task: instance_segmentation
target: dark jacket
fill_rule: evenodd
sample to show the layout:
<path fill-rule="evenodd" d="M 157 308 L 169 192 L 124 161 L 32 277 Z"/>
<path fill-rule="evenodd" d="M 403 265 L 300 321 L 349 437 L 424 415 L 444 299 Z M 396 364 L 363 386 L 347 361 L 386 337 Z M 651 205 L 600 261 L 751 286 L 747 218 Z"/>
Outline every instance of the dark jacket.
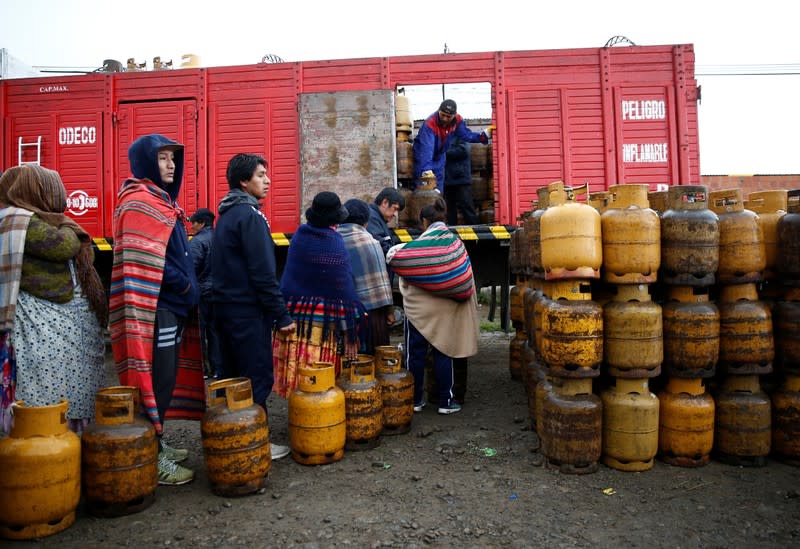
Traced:
<path fill-rule="evenodd" d="M 367 228 L 368 232 L 380 243 L 384 256 L 385 256 L 391 246 L 395 244 L 392 233 L 382 215 L 377 204 L 371 203 L 369 206 L 369 218 Z"/>
<path fill-rule="evenodd" d="M 444 186 L 471 185 L 472 181 L 471 164 L 471 148 L 469 143 L 463 141 L 456 137 L 452 141 L 446 153 L 445 175 Z"/>
<path fill-rule="evenodd" d="M 254 312 L 262 310 L 275 320 L 279 328 L 292 323 L 277 281 L 274 245 L 267 220 L 259 208 L 255 198 L 241 190 L 231 190 L 220 203 L 218 221 L 213 235 L 210 258 L 212 277 L 212 301 L 216 306 L 233 307 Z"/>
<path fill-rule="evenodd" d="M 193 258 L 195 271 L 200 289 L 200 294 L 203 299 L 210 299 L 212 290 L 210 257 L 210 253 L 214 229 L 205 225 L 190 241 L 190 248 Z"/>
<path fill-rule="evenodd" d="M 181 317 L 187 317 L 191 309 L 199 300 L 199 290 L 190 250 L 188 236 L 182 219 L 176 222 L 167 244 L 164 269 L 157 308 L 166 308 Z M 165 201 L 175 205 L 181 186 L 184 169 L 184 149 L 174 151 L 175 170 L 173 183 L 167 186 L 161 179 L 158 163 L 158 150 L 167 145 L 173 145 L 177 143 L 156 133 L 139 139 L 132 144 L 128 152 L 132 175 L 141 180 L 148 180 L 154 183 L 163 191 L 162 196 Z"/>

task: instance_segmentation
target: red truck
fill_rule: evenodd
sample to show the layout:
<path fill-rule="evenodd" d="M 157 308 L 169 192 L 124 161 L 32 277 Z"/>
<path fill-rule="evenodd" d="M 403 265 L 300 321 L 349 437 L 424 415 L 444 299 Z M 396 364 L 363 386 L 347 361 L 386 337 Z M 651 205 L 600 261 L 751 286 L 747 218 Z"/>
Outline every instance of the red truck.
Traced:
<path fill-rule="evenodd" d="M 370 200 L 382 187 L 397 185 L 395 102 L 397 89 L 418 85 L 489 84 L 494 131 L 491 160 L 495 224 L 453 228 L 468 245 L 478 284 L 508 287 L 507 242 L 520 215 L 530 209 L 538 188 L 557 179 L 598 192 L 618 183 L 648 183 L 654 191 L 659 185 L 700 184 L 697 104 L 700 94 L 694 74 L 695 59 L 692 44 L 529 51 L 486 52 L 255 64 L 240 66 L 121 72 L 0 80 L 0 170 L 29 161 L 59 170 L 68 191 L 68 212 L 95 237 L 101 271 L 110 263 L 112 213 L 120 183 L 128 174 L 127 147 L 138 135 L 159 132 L 186 144 L 186 167 L 180 202 L 189 214 L 201 206 L 214 209 L 227 190 L 225 167 L 232 154 L 245 151 L 263 154 L 269 161 L 270 193 L 262 208 L 271 222 L 277 244 L 286 245 L 314 194 L 322 188 L 338 192 L 344 200 L 354 196 Z M 409 233 L 398 228 L 400 238 L 410 238 Z"/>

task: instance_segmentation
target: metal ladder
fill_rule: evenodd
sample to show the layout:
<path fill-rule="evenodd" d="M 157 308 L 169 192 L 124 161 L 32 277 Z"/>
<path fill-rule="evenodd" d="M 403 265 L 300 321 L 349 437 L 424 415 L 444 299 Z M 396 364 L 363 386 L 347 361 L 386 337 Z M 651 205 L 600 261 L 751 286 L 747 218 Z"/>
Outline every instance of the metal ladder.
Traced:
<path fill-rule="evenodd" d="M 24 143 L 22 135 L 18 139 L 18 165 L 29 164 L 41 164 L 41 148 L 42 136 L 38 136 L 35 142 Z M 36 147 L 36 161 L 23 162 L 23 148 L 27 147 Z"/>

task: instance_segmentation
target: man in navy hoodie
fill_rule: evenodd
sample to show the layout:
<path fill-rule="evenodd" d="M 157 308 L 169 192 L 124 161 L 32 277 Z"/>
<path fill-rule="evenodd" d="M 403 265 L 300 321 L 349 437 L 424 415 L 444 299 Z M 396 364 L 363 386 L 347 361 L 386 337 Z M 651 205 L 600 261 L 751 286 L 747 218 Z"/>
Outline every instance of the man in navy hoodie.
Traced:
<path fill-rule="evenodd" d="M 222 356 L 222 377 L 244 376 L 251 380 L 254 403 L 265 408 L 274 381 L 272 353 L 272 331 L 275 326 L 282 332 L 289 334 L 295 332 L 295 326 L 284 301 L 277 278 L 274 245 L 267 219 L 260 209 L 259 201 L 265 198 L 270 184 L 265 158 L 252 154 L 237 154 L 229 162 L 226 174 L 230 190 L 220 203 L 218 210 L 219 216 L 211 247 L 212 296 L 214 315 Z M 271 443 L 272 460 L 287 456 L 290 448 Z"/>

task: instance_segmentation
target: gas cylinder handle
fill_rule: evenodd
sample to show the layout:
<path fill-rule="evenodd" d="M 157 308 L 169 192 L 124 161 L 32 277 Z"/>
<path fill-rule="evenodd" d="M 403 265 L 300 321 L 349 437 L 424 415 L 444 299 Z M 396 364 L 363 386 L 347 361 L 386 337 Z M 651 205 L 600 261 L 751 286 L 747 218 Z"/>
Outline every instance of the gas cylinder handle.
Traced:
<path fill-rule="evenodd" d="M 208 390 L 207 407 L 225 403 L 231 409 L 239 409 L 249 406 L 252 402 L 252 390 L 249 379 L 244 377 L 234 377 L 211 382 L 208 386 Z M 251 395 L 250 402 L 240 401 L 235 398 L 235 388 L 242 390 L 242 385 L 246 385 Z M 218 392 L 224 390 L 224 394 L 220 396 Z"/>
<path fill-rule="evenodd" d="M 101 393 L 96 395 L 95 402 L 95 414 L 97 418 L 97 423 L 108 425 L 126 424 L 133 423 L 134 419 L 134 399 L 132 393 Z"/>

